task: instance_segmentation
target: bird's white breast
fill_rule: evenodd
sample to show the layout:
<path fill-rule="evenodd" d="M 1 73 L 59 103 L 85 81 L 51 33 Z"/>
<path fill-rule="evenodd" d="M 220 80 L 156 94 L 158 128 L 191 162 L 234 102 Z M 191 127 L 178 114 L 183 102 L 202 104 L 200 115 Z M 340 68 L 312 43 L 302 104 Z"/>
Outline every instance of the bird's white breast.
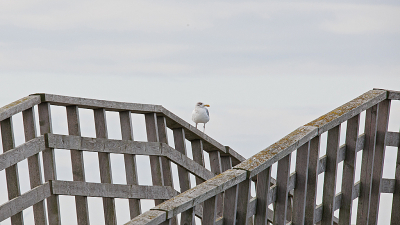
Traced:
<path fill-rule="evenodd" d="M 193 111 L 192 114 L 192 120 L 196 123 L 207 123 L 209 120 L 210 119 L 205 108 L 196 107 Z"/>

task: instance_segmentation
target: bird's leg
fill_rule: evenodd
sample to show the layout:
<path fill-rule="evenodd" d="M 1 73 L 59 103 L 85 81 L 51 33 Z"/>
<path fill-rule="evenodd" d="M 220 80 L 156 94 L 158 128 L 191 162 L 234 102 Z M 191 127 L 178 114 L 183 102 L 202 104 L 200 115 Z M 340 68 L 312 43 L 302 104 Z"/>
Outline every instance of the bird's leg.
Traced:
<path fill-rule="evenodd" d="M 205 122 L 203 128 L 203 134 L 205 131 Z"/>
<path fill-rule="evenodd" d="M 197 128 L 198 122 L 197 124 L 196 122 L 196 130 Z"/>

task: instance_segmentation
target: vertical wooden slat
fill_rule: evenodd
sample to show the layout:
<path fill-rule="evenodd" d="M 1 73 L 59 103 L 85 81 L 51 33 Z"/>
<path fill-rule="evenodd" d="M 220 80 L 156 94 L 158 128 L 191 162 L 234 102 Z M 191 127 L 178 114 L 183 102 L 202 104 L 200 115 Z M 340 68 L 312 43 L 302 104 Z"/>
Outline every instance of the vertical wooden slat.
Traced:
<path fill-rule="evenodd" d="M 98 155 L 99 161 L 100 177 L 102 183 L 112 183 L 112 175 L 110 157 L 110 153 L 99 152 Z M 96 132 L 96 138 L 108 138 L 107 126 L 105 109 L 94 109 L 95 128 Z M 104 197 L 103 198 L 104 216 L 106 224 L 114 225 L 118 223 L 116 223 L 116 215 L 114 198 Z"/>
<path fill-rule="evenodd" d="M 83 155 L 82 151 L 72 149 L 70 150 L 72 167 L 73 177 L 73 181 L 85 181 L 84 162 Z M 67 115 L 68 131 L 70 135 L 81 136 L 80 124 L 79 119 L 79 111 L 77 106 L 67 106 L 66 109 Z M 75 196 L 76 209 L 77 219 L 79 225 L 85 225 L 90 224 L 89 220 L 88 205 L 86 196 Z"/>
<path fill-rule="evenodd" d="M 215 174 L 217 175 L 221 173 L 222 171 L 221 163 L 221 159 L 220 152 L 218 151 L 213 151 L 209 153 L 210 165 L 211 171 Z M 216 198 L 217 203 L 217 218 L 220 217 L 222 217 L 223 209 L 223 193 L 219 194 L 218 194 Z"/>
<path fill-rule="evenodd" d="M 173 130 L 175 149 L 181 153 L 181 154 L 186 155 L 185 133 L 184 129 L 182 128 L 175 128 Z M 189 172 L 185 169 L 182 167 L 178 165 L 178 174 L 179 178 L 180 190 L 181 193 L 189 189 L 190 189 L 190 179 Z M 191 208 L 181 214 L 181 224 L 192 224 L 194 220 L 194 216 L 195 216 L 193 208 Z M 207 218 L 207 215 L 202 216 Z"/>
<path fill-rule="evenodd" d="M 228 170 L 232 168 L 232 160 L 230 156 L 221 156 L 221 166 L 222 172 L 226 172 L 224 171 Z"/>
<path fill-rule="evenodd" d="M 45 182 L 48 182 L 50 180 L 56 180 L 57 178 L 54 152 L 54 148 L 46 148 L 42 153 L 43 161 L 43 165 Z M 38 106 L 39 119 L 40 131 L 41 135 L 48 133 L 52 133 L 52 129 L 50 107 L 50 103 L 40 103 Z M 53 195 L 46 199 L 47 204 L 48 218 L 48 223 L 52 225 L 61 224 L 61 221 L 59 209 L 59 202 L 58 195 Z"/>
<path fill-rule="evenodd" d="M 247 179 L 238 184 L 239 190 L 237 191 L 239 191 L 237 203 L 237 224 L 241 224 L 245 225 L 247 224 L 248 212 L 248 208 L 251 195 L 251 179 Z"/>
<path fill-rule="evenodd" d="M 15 164 L 5 169 L 7 187 L 8 195 L 8 199 L 10 200 L 21 195 L 20 190 L 18 170 L 18 166 Z M 12 124 L 12 118 L 10 117 L 0 122 L 1 133 L 3 149 L 3 152 L 6 152 L 11 149 L 15 148 L 14 136 Z M 19 212 L 11 217 L 11 222 L 13 225 L 24 224 L 23 213 Z"/>
<path fill-rule="evenodd" d="M 149 142 L 159 142 L 158 128 L 157 125 L 157 117 L 155 113 L 147 113 L 149 114 L 145 114 L 145 118 L 146 128 L 147 138 Z M 153 185 L 158 186 L 163 186 L 164 184 L 162 173 L 162 166 L 161 157 L 157 156 L 150 156 L 151 172 Z M 157 205 L 163 202 L 162 200 L 155 200 L 155 204 Z"/>
<path fill-rule="evenodd" d="M 138 185 L 138 178 L 137 171 L 136 156 L 129 154 L 124 154 L 124 158 L 126 175 L 126 181 L 128 185 Z M 119 111 L 120 120 L 121 132 L 122 140 L 134 140 L 131 119 L 131 111 Z M 129 203 L 130 215 L 131 219 L 141 214 L 141 207 L 139 199 L 128 199 Z"/>
<path fill-rule="evenodd" d="M 30 185 L 31 189 L 35 188 L 43 183 L 41 173 L 42 173 L 40 163 L 40 158 L 38 153 L 28 158 L 29 175 L 30 181 Z M 25 140 L 26 142 L 36 137 L 37 136 L 36 131 L 35 115 L 34 114 L 33 108 L 22 111 L 24 128 Z M 36 225 L 46 225 L 47 223 L 44 201 L 41 201 L 33 205 L 34 220 Z"/>
<path fill-rule="evenodd" d="M 377 224 L 379 208 L 380 190 L 382 179 L 383 170 L 385 154 L 385 142 L 388 125 L 390 106 L 390 100 L 387 99 L 379 103 L 377 126 L 376 140 L 375 149 L 374 164 L 372 174 L 371 200 L 370 205 L 369 219 L 368 224 Z"/>
<path fill-rule="evenodd" d="M 360 192 L 358 200 L 357 221 L 357 225 L 363 225 L 368 224 L 369 215 L 370 207 L 370 202 L 372 178 L 373 164 L 375 152 L 376 131 L 377 125 L 377 120 L 378 106 L 376 105 L 366 110 L 366 114 L 365 129 L 364 133 L 365 135 L 364 147 L 362 156 L 362 160 L 360 182 Z"/>
<path fill-rule="evenodd" d="M 270 180 L 271 174 L 271 168 L 269 167 L 257 175 L 257 179 L 256 196 L 257 200 L 256 207 L 255 221 L 254 219 L 255 225 L 267 225 L 268 223 L 268 191 L 269 193 L 271 178 Z"/>
<path fill-rule="evenodd" d="M 339 223 L 342 225 L 351 225 L 352 203 L 352 192 L 354 184 L 356 163 L 357 149 L 357 141 L 359 130 L 360 115 L 358 114 L 347 121 L 346 138 L 345 146 L 346 146 L 344 163 L 343 164 L 343 171 L 342 184 L 341 193 L 342 191 L 341 205 L 339 215 Z"/>
<path fill-rule="evenodd" d="M 214 196 L 204 202 L 203 213 L 202 224 L 205 225 L 214 225 L 216 221 L 217 207 L 216 197 Z"/>
<path fill-rule="evenodd" d="M 296 160 L 296 183 L 294 191 L 293 206 L 292 224 L 297 225 L 297 224 L 302 225 L 304 224 L 305 211 L 306 201 L 307 183 L 308 177 L 308 170 L 310 146 L 310 142 L 307 142 L 297 149 Z"/>
<path fill-rule="evenodd" d="M 398 209 L 400 209 L 400 144 L 399 144 L 397 152 L 396 168 L 395 173 L 395 186 L 393 194 L 392 206 L 391 219 L 391 224 L 394 224 L 400 221 L 400 213 L 398 213 Z M 399 140 L 400 138 L 400 132 L 399 134 Z"/>
<path fill-rule="evenodd" d="M 274 212 L 274 224 L 279 225 L 285 225 L 286 223 L 287 206 L 288 194 L 288 186 L 290 169 L 291 153 L 280 160 L 278 162 L 277 172 L 276 189 L 277 187 L 276 196 L 276 200 Z"/>
<path fill-rule="evenodd" d="M 226 225 L 235 225 L 236 223 L 237 204 L 238 198 L 238 185 L 236 185 L 226 190 L 224 196 L 224 201 L 223 224 Z"/>
<path fill-rule="evenodd" d="M 169 186 L 173 187 L 173 179 L 171 167 L 171 161 L 169 160 L 165 157 L 161 157 L 162 171 L 164 186 Z M 164 116 L 157 116 L 157 125 L 159 138 L 159 142 L 163 143 L 168 144 L 167 128 L 166 124 L 166 120 Z M 172 225 L 176 225 L 177 223 L 177 219 L 178 218 L 174 217 L 164 224 L 163 225 L 169 224 Z"/>
<path fill-rule="evenodd" d="M 304 224 L 309 225 L 313 225 L 314 223 L 314 219 L 315 215 L 314 215 L 316 203 L 317 188 L 318 178 L 318 164 L 319 160 L 320 142 L 320 137 L 319 135 L 311 139 L 310 144 L 309 163 L 308 168 L 307 191 L 306 198 L 305 215 L 305 219 Z"/>
<path fill-rule="evenodd" d="M 194 139 L 196 140 L 192 140 L 191 143 L 192 150 L 193 160 L 198 163 L 202 166 L 205 167 L 203 151 L 203 145 L 202 140 L 198 139 Z M 204 182 L 204 180 L 198 177 L 196 177 L 196 184 L 198 185 L 203 182 Z"/>
<path fill-rule="evenodd" d="M 334 216 L 334 210 L 335 206 L 334 203 L 336 191 L 336 186 L 338 157 L 340 141 L 340 130 L 341 124 L 328 131 L 328 136 L 326 154 L 326 166 L 324 178 L 323 197 L 323 201 L 322 203 L 323 207 L 323 211 L 322 216 L 321 225 L 332 225 Z"/>

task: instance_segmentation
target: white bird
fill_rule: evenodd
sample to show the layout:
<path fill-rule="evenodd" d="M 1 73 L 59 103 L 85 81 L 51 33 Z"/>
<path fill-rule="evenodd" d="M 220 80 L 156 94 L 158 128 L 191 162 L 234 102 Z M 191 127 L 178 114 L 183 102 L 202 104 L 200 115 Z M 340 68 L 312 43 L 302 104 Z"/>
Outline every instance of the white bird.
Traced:
<path fill-rule="evenodd" d="M 203 133 L 205 130 L 205 124 L 210 120 L 209 113 L 208 109 L 205 107 L 211 107 L 208 105 L 206 105 L 201 102 L 198 102 L 195 106 L 195 108 L 192 113 L 192 119 L 196 124 L 196 129 L 198 123 L 202 123 L 204 124 L 204 128 Z"/>

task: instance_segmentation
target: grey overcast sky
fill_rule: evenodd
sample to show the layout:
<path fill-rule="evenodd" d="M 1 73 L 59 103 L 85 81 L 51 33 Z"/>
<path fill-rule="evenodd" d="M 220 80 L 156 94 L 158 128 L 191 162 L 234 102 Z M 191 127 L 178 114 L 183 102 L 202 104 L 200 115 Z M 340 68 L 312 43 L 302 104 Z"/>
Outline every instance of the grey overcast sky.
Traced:
<path fill-rule="evenodd" d="M 400 90 L 400 1 L 193 1 L 51 1 L 47 0 L 29 1 L 7 1 L 0 1 L 0 107 L 29 94 L 41 92 L 81 97 L 153 104 L 161 104 L 190 123 L 190 115 L 195 103 L 201 101 L 210 104 L 211 121 L 207 125 L 206 133 L 224 145 L 228 145 L 247 158 L 273 143 L 300 126 L 373 88 Z M 399 131 L 400 117 L 392 115 L 389 130 Z M 380 224 L 387 224 L 387 216 L 380 216 Z M 400 104 L 393 103 L 393 110 L 400 111 Z M 394 153 L 387 154 L 394 157 Z"/>

